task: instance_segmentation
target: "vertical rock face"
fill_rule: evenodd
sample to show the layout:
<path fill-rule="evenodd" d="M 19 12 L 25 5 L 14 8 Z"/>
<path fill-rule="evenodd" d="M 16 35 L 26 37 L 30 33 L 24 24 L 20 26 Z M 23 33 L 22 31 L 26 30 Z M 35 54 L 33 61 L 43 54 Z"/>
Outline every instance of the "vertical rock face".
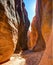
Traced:
<path fill-rule="evenodd" d="M 21 50 L 21 49 L 24 50 L 28 49 L 27 44 L 27 32 L 30 24 L 29 21 L 27 12 L 25 8 L 25 4 L 24 4 L 23 0 L 0 0 L 0 63 L 1 63 L 9 59 L 12 54 L 13 54 L 14 50 L 15 50 L 15 52 L 17 52 Z M 15 49 L 16 47 L 16 50 Z"/>
<path fill-rule="evenodd" d="M 23 0 L 16 0 L 16 9 L 18 12 L 20 19 L 20 23 L 18 25 L 18 40 L 15 52 L 16 52 L 21 49 L 24 50 L 28 49 L 27 44 L 27 33 L 30 23 L 29 21 L 27 12 L 25 8 L 25 4 L 24 4 Z"/>
<path fill-rule="evenodd" d="M 38 33 L 36 27 L 36 16 L 34 16 L 34 17 L 31 24 L 31 31 L 29 32 L 28 33 L 29 40 L 27 41 L 29 41 L 28 44 L 29 49 L 31 49 L 31 51 L 36 44 L 37 39 L 38 37 Z"/>
<path fill-rule="evenodd" d="M 45 49 L 45 52 L 44 53 L 40 63 L 39 63 L 39 65 L 52 65 L 52 44 L 53 42 L 52 42 L 52 36 L 53 36 L 53 33 L 52 33 L 52 0 L 37 0 L 37 6 L 36 6 L 36 17 L 34 17 L 32 22 L 32 33 L 31 34 L 35 36 L 35 39 L 37 38 L 37 40 L 34 41 L 34 37 L 33 36 L 31 37 L 33 39 L 34 42 L 32 43 L 33 49 L 34 51 L 43 51 Z M 38 37 L 36 37 L 37 34 L 38 34 Z M 36 34 L 36 32 L 38 33 Z M 33 32 L 35 32 L 33 33 Z M 36 30 L 35 29 L 36 29 Z M 36 34 L 36 35 L 35 34 Z M 36 42 L 36 43 L 35 43 Z M 35 45 L 34 44 L 35 44 Z M 49 51 L 48 51 L 49 50 Z M 46 60 L 45 60 L 46 59 Z"/>
<path fill-rule="evenodd" d="M 41 11 L 42 19 L 41 18 L 42 22 L 41 29 L 44 40 L 45 40 L 46 48 L 40 63 L 39 65 L 53 65 L 52 62 L 53 62 L 52 55 L 52 42 L 53 44 L 52 39 L 53 34 L 52 31 L 52 0 L 45 0 L 40 2 L 43 3 L 40 5 L 42 5 L 41 9 L 42 13 Z M 48 50 L 49 50 L 49 51 L 48 52 Z M 47 60 L 44 60 L 45 59 Z"/>
<path fill-rule="evenodd" d="M 0 63 L 1 63 L 8 60 L 13 53 L 14 51 L 14 44 L 12 43 L 14 43 L 12 39 L 13 39 L 12 33 L 12 29 L 10 25 L 8 23 L 8 18 L 5 14 L 5 10 L 2 4 L 0 2 Z"/>
<path fill-rule="evenodd" d="M 31 26 L 32 28 L 31 27 L 32 32 L 31 30 L 31 36 L 32 34 L 31 38 L 34 40 L 33 34 L 34 35 L 36 40 L 36 38 L 38 39 L 33 42 L 35 43 L 32 43 L 32 45 L 35 44 L 34 49 L 38 50 L 38 47 L 40 51 L 41 50 L 45 49 L 45 45 L 47 42 L 51 33 L 52 29 L 52 8 L 51 1 L 46 0 L 42 1 L 42 0 L 39 1 L 37 0 L 36 11 L 36 16 L 34 16 Z M 35 36 L 38 35 L 38 37 Z M 37 31 L 37 35 L 36 33 Z"/>
<path fill-rule="evenodd" d="M 34 47 L 32 47 L 34 51 L 39 51 L 44 50 L 46 46 L 45 45 L 45 41 L 42 35 L 41 28 L 42 22 L 41 18 L 42 20 L 41 11 L 40 11 L 42 4 L 41 6 L 41 1 L 38 1 L 37 3 L 36 12 L 36 16 L 34 16 L 31 27 L 32 27 L 31 31 L 32 29 L 31 33 L 32 37 L 31 38 L 35 41 L 32 43 L 32 46 Z M 36 38 L 33 37 L 34 35 L 35 37 Z M 34 39 L 35 39 L 36 40 L 34 40 Z"/>

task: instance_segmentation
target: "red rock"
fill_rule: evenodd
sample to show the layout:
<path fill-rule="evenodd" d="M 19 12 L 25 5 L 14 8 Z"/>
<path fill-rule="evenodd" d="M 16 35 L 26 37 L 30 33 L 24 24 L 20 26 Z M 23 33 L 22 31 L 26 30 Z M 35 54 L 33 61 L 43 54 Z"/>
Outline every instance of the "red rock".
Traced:
<path fill-rule="evenodd" d="M 11 56 L 13 54 L 14 50 L 14 46 L 12 38 L 13 38 L 12 33 L 12 29 L 10 25 L 8 23 L 8 19 L 6 15 L 5 16 L 5 12 L 4 8 L 0 2 L 0 63 L 7 61 Z"/>
<path fill-rule="evenodd" d="M 52 0 L 37 0 L 37 5 L 36 5 L 36 16 L 35 19 L 33 19 L 33 21 L 32 21 L 32 29 L 36 29 L 36 31 L 32 30 L 32 32 L 33 32 L 33 31 L 36 32 L 37 30 L 38 38 L 37 38 L 37 41 L 36 41 L 35 46 L 33 45 L 33 43 L 32 43 L 32 47 L 34 51 L 37 51 L 38 52 L 38 51 L 40 52 L 44 50 L 44 53 L 40 61 L 39 65 L 53 65 L 53 60 L 52 58 L 53 56 L 52 53 L 53 51 L 52 51 L 52 43 L 53 43 L 52 39 L 53 39 L 52 36 L 53 36 L 53 32 L 52 32 L 53 29 L 52 27 L 53 27 L 53 24 L 52 24 Z M 36 35 L 34 33 L 31 33 L 32 35 L 34 34 L 34 36 Z M 33 38 L 33 36 L 30 37 Z M 35 39 L 36 39 L 36 36 Z M 34 49 L 33 46 L 34 46 Z M 35 20 L 35 21 L 34 21 Z M 34 25 L 35 25 L 35 26 Z M 34 40 L 33 41 L 34 41 Z"/>

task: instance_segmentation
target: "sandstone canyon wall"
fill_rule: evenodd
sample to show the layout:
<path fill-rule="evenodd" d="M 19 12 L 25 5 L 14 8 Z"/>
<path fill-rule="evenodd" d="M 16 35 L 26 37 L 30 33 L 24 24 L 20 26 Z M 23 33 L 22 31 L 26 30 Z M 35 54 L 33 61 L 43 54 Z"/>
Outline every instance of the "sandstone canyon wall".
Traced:
<path fill-rule="evenodd" d="M 39 65 L 53 65 L 52 63 L 53 61 L 53 57 L 52 53 L 53 49 L 52 51 L 52 45 L 53 41 L 51 40 L 53 40 L 52 35 L 53 37 L 53 31 L 52 33 L 53 28 L 51 27 L 53 27 L 52 22 L 52 3 L 53 1 L 51 0 L 37 0 L 36 9 L 36 16 L 34 16 L 31 26 L 32 27 L 31 30 L 30 35 L 30 39 L 31 39 L 29 44 L 31 45 L 31 49 L 33 49 L 33 51 L 38 51 L 36 52 L 40 51 L 40 52 L 44 50 L 44 52 L 43 57 L 42 57 L 40 62 Z"/>
<path fill-rule="evenodd" d="M 14 52 L 17 53 L 21 51 L 22 50 L 27 50 L 28 48 L 28 44 L 29 45 L 29 49 L 35 52 L 39 52 L 40 53 L 42 51 L 44 51 L 43 56 L 41 56 L 41 59 L 39 65 L 52 65 L 53 60 L 52 59 L 53 55 L 52 57 L 52 50 L 53 36 L 53 32 L 52 17 L 52 0 L 37 0 L 36 9 L 36 14 L 33 19 L 32 21 L 31 28 L 31 32 L 28 33 L 29 35 L 29 37 L 27 38 L 27 32 L 30 24 L 29 22 L 28 15 L 26 10 L 25 5 L 23 1 L 24 0 L 0 0 L 0 63 L 1 63 L 8 60 Z M 27 42 L 28 38 L 29 38 L 29 41 L 27 46 Z"/>
<path fill-rule="evenodd" d="M 24 2 L 22 0 L 22 8 L 21 10 L 21 6 L 20 2 L 21 4 L 20 0 L 16 0 L 16 6 L 19 6 L 15 8 L 17 9 L 15 10 L 17 10 L 20 17 L 20 24 L 18 24 L 18 43 L 16 49 L 17 50 L 22 50 L 20 49 L 24 50 L 28 49 L 27 42 L 27 33 L 30 23 L 29 19 L 28 18 L 28 14 L 26 10 Z M 23 11 L 23 12 L 22 13 L 22 11 Z M 20 48 L 19 49 L 19 47 L 20 47 Z"/>
<path fill-rule="evenodd" d="M 27 44 L 27 32 L 30 24 L 29 21 L 27 12 L 25 8 L 25 4 L 24 4 L 23 0 L 0 0 L 0 63 L 1 63 L 9 59 L 14 52 L 14 51 L 17 52 L 19 51 L 20 53 L 20 50 L 24 50 L 28 49 Z"/>

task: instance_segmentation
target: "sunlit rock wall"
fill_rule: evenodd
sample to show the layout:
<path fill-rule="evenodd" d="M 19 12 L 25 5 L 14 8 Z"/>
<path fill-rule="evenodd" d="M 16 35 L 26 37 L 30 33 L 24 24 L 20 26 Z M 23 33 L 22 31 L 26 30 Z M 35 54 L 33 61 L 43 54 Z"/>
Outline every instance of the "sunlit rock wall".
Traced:
<path fill-rule="evenodd" d="M 32 41 L 30 43 L 32 46 L 33 50 L 39 52 L 37 51 L 41 51 L 45 50 L 45 51 L 41 60 L 40 65 L 52 65 L 52 58 L 53 60 L 52 53 L 52 42 L 53 44 L 52 39 L 53 39 L 52 36 L 53 36 L 52 29 L 53 31 L 52 26 L 52 0 L 37 0 L 36 9 L 36 16 L 34 16 L 32 23 L 32 29 L 31 27 L 32 32 L 31 30 L 31 35 L 30 36 L 31 36 L 32 40 L 31 38 Z M 34 38 L 34 37 L 35 36 L 35 37 L 35 41 Z M 34 34 L 33 32 L 34 30 Z M 34 35 L 33 37 L 32 35 Z M 38 38 L 37 36 L 38 34 Z M 37 41 L 36 39 L 37 37 Z M 34 23 L 34 24 L 33 25 L 33 23 Z M 37 33 L 36 34 L 36 32 L 37 32 Z M 33 41 L 33 44 L 32 42 Z M 35 44 L 35 45 L 34 46 L 34 44 Z M 45 59 L 46 59 L 46 60 L 45 61 Z"/>
<path fill-rule="evenodd" d="M 35 26 L 36 26 L 36 16 L 34 16 L 34 17 L 31 24 L 31 31 L 28 32 L 28 46 L 31 51 L 36 44 L 37 38 L 38 38 L 38 34 L 37 30 Z"/>
<path fill-rule="evenodd" d="M 12 32 L 12 28 L 9 23 L 8 19 L 10 18 L 7 17 L 7 13 L 5 9 L 5 5 L 1 5 L 6 3 L 1 1 L 3 0 L 0 0 L 0 63 L 6 61 L 10 58 L 14 51 L 14 45 Z"/>
<path fill-rule="evenodd" d="M 0 63 L 5 61 L 9 59 L 13 53 L 14 51 L 17 52 L 21 50 L 25 50 L 28 49 L 27 44 L 27 32 L 30 24 L 29 21 L 27 12 L 25 8 L 25 4 L 24 4 L 23 0 L 0 0 Z M 16 49 L 16 51 L 15 50 Z"/>

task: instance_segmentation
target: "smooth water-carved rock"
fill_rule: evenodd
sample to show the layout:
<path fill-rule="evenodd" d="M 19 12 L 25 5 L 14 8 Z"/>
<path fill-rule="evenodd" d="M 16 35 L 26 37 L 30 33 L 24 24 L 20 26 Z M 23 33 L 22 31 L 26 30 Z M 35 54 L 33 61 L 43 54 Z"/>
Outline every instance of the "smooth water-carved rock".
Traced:
<path fill-rule="evenodd" d="M 12 43 L 14 43 L 12 39 L 13 38 L 12 33 L 12 29 L 10 25 L 8 23 L 8 18 L 5 14 L 5 12 L 4 8 L 0 2 L 0 63 L 1 63 L 8 60 L 10 58 L 14 51 L 14 44 Z"/>
<path fill-rule="evenodd" d="M 31 48 L 31 51 L 36 44 L 37 39 L 38 37 L 38 33 L 36 27 L 36 16 L 34 16 L 34 17 L 31 24 L 31 31 L 28 32 L 28 36 L 29 40 L 28 41 L 28 46 L 30 50 Z"/>
<path fill-rule="evenodd" d="M 38 35 L 38 37 L 36 41 L 36 45 L 35 43 L 33 50 L 38 52 L 39 51 L 40 52 L 44 50 L 44 53 L 39 64 L 40 65 L 52 65 L 53 64 L 52 53 L 52 46 L 53 40 L 52 42 L 53 37 L 52 39 L 53 34 L 52 30 L 53 30 L 52 26 L 53 28 L 52 19 L 52 0 L 37 0 L 36 12 L 36 16 L 35 19 L 36 17 L 35 23 L 32 27 L 33 29 L 34 25 L 35 25 L 35 27 L 36 31 L 35 32 L 37 31 Z M 33 32 L 32 34 L 34 34 Z M 33 20 L 33 22 L 34 22 L 34 21 Z M 33 31 L 33 30 L 32 29 L 32 31 Z M 32 42 L 32 44 L 33 44 L 33 43 Z"/>
<path fill-rule="evenodd" d="M 16 45 L 18 38 L 18 26 L 19 20 L 19 16 L 15 9 L 15 1 L 13 0 L 0 0 L 0 63 L 1 63 L 8 60 L 8 58 L 9 60 L 11 56 L 14 52 L 16 47 Z"/>
<path fill-rule="evenodd" d="M 45 49 L 45 45 L 48 43 L 46 42 L 49 38 L 50 34 L 52 30 L 52 10 L 51 1 L 46 0 L 48 1 L 43 0 L 45 1 L 39 1 L 37 0 L 36 14 L 36 28 L 38 32 L 38 38 L 36 43 L 38 44 L 36 44 L 34 49 L 38 50 L 39 47 L 39 50 L 44 50 Z"/>
<path fill-rule="evenodd" d="M 45 41 L 42 35 L 41 27 L 42 23 L 41 19 L 41 15 L 40 12 L 41 14 L 40 9 L 41 6 L 39 1 L 38 0 L 36 11 L 36 16 L 34 16 L 31 26 L 31 36 L 30 34 L 31 38 L 30 38 L 31 40 L 30 44 L 32 44 L 32 47 L 31 48 L 35 51 L 40 51 L 45 50 L 46 45 L 45 47 Z"/>

